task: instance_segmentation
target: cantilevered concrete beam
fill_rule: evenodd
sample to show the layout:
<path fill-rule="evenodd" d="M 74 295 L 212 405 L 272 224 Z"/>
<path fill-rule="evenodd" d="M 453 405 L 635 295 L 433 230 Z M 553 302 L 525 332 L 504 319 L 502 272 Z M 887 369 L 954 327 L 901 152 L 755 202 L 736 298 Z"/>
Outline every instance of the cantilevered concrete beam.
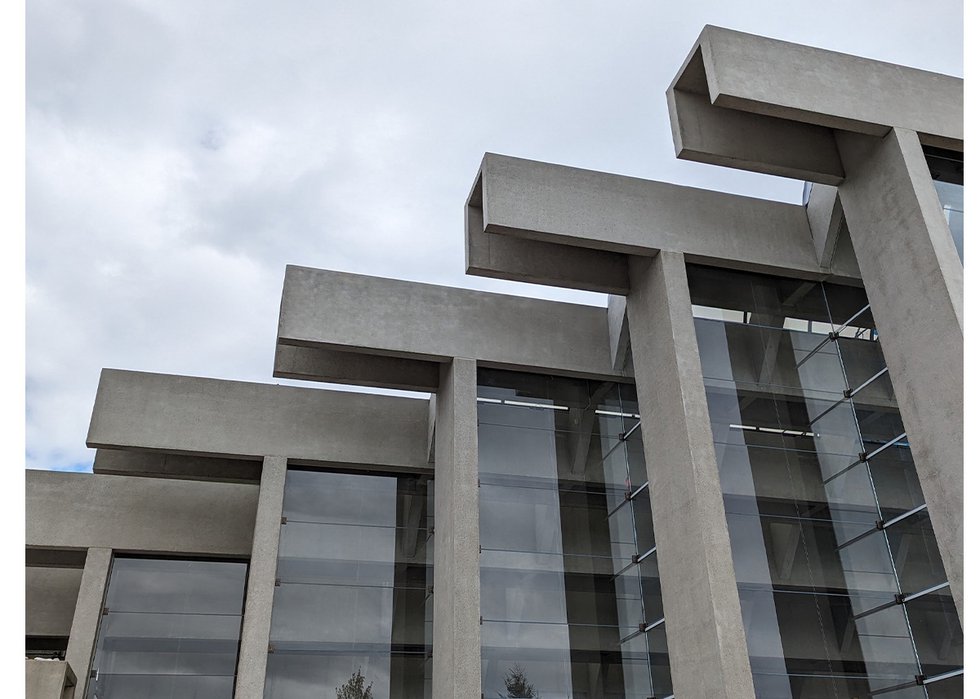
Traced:
<path fill-rule="evenodd" d="M 88 446 L 103 449 L 123 449 L 259 460 L 270 453 L 305 462 L 367 464 L 415 470 L 428 464 L 427 435 L 428 404 L 427 400 L 387 396 L 105 369 L 102 373 L 87 441 Z"/>
<path fill-rule="evenodd" d="M 249 558 L 258 494 L 258 486 L 243 484 L 202 482 L 27 470 L 26 475 L 26 546 L 81 550 L 91 547 L 136 552 L 172 553 Z"/>
<path fill-rule="evenodd" d="M 712 107 L 882 137 L 894 126 L 918 132 L 926 144 L 963 150 L 963 81 L 958 78 L 707 25 L 704 29 L 668 92 L 705 94 Z"/>
<path fill-rule="evenodd" d="M 475 210 L 482 211 L 482 231 L 493 245 L 493 234 L 612 253 L 653 256 L 662 250 L 684 253 L 690 261 L 761 272 L 788 271 L 803 278 L 822 279 L 829 276 L 852 280 L 857 274 L 856 266 L 844 259 L 829 270 L 821 268 L 815 256 L 808 220 L 804 206 L 765 200 L 491 154 L 486 154 L 481 165 L 479 198 L 474 190 L 469 202 L 468 238 L 480 238 Z M 479 275 L 489 265 L 494 276 L 544 283 L 561 283 L 561 274 L 535 276 L 534 271 L 508 257 L 475 270 Z M 622 257 L 603 276 L 622 292 Z M 541 252 L 563 263 L 568 262 L 553 248 Z M 582 274 L 569 275 L 572 287 L 582 280 Z M 509 263 L 517 265 L 514 270 L 503 269 Z"/>
<path fill-rule="evenodd" d="M 365 381 L 367 366 L 352 376 L 329 364 L 335 357 L 363 355 L 444 364 L 454 356 L 473 357 L 487 366 L 520 370 L 546 370 L 551 373 L 594 378 L 616 378 L 611 369 L 606 313 L 602 308 L 300 267 L 288 266 L 286 272 L 280 315 L 278 346 L 301 347 L 336 353 L 322 355 L 320 372 L 324 379 L 339 382 Z M 382 384 L 381 376 L 397 381 L 397 374 L 378 367 L 375 385 Z M 277 355 L 276 376 L 285 375 L 288 366 L 278 362 L 286 353 Z"/>

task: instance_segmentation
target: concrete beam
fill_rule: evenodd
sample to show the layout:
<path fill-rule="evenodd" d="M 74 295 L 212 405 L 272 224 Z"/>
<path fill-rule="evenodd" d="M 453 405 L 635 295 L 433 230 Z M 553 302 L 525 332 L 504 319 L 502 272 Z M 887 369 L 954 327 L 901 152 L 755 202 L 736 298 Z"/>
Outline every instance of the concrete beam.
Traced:
<path fill-rule="evenodd" d="M 454 356 L 472 357 L 489 366 L 598 378 L 610 376 L 605 308 L 594 307 L 292 266 L 287 267 L 280 315 L 278 344 L 446 363 Z"/>
<path fill-rule="evenodd" d="M 632 290 L 627 299 L 637 394 L 644 427 L 644 444 L 660 574 L 673 688 L 677 696 L 725 699 L 750 699 L 755 697 L 715 454 L 683 255 L 665 251 L 654 259 L 632 258 L 630 269 Z"/>
<path fill-rule="evenodd" d="M 76 677 L 68 662 L 61 661 L 26 659 L 26 699 L 72 699 L 76 682 Z"/>
<path fill-rule="evenodd" d="M 25 636 L 69 637 L 83 571 L 76 568 L 26 567 L 25 594 L 26 609 L 25 618 Z"/>
<path fill-rule="evenodd" d="M 125 449 L 258 460 L 265 454 L 277 454 L 306 461 L 416 468 L 427 463 L 426 445 L 427 401 L 418 399 L 346 392 L 105 369 L 101 376 L 87 442 L 88 446 L 103 449 Z"/>
<path fill-rule="evenodd" d="M 437 362 L 432 361 L 366 354 L 322 348 L 285 345 L 277 345 L 275 351 L 274 370 L 273 375 L 278 378 L 284 378 L 428 392 L 438 389 L 439 366 Z"/>
<path fill-rule="evenodd" d="M 691 91 L 692 86 L 704 84 L 712 106 L 881 137 L 894 127 L 916 131 L 931 145 L 962 150 L 963 134 L 963 81 L 959 78 L 707 25 L 670 89 Z"/>
<path fill-rule="evenodd" d="M 76 699 L 87 697 L 86 692 L 99 625 L 102 615 L 112 560 L 112 549 L 100 547 L 88 549 L 85 567 L 82 575 L 66 653 L 66 660 L 78 677 L 75 694 Z"/>
<path fill-rule="evenodd" d="M 667 91 L 668 110 L 676 156 L 681 159 L 722 166 L 736 165 L 741 169 L 833 185 L 839 183 L 843 177 L 843 169 L 835 147 L 833 131 L 825 127 L 713 106 L 707 95 L 676 89 Z"/>
<path fill-rule="evenodd" d="M 477 697 L 481 695 L 480 558 L 477 432 L 476 363 L 473 359 L 456 358 L 441 367 L 441 383 L 437 398 L 435 465 L 435 520 L 433 640 L 433 697 Z"/>
<path fill-rule="evenodd" d="M 264 692 L 277 567 L 287 461 L 284 457 L 266 457 L 263 462 L 261 483 L 253 537 L 241 638 L 235 694 L 236 699 L 262 699 Z"/>
<path fill-rule="evenodd" d="M 963 597 L 963 268 L 951 237 L 916 133 L 898 128 L 881 139 L 839 133 L 838 142 L 847 170 L 847 179 L 838 189 L 875 320 L 924 496 L 955 603 L 962 619 Z"/>
<path fill-rule="evenodd" d="M 99 474 L 124 475 L 192 480 L 209 480 L 231 482 L 258 483 L 261 471 L 261 462 L 247 459 L 236 459 L 215 457 L 108 449 L 97 449 L 92 472 Z"/>
<path fill-rule="evenodd" d="M 26 475 L 26 546 L 72 549 L 113 549 L 130 552 L 148 552 L 247 558 L 250 554 L 258 491 L 255 485 L 158 479 L 27 470 Z"/>
<path fill-rule="evenodd" d="M 829 275 L 816 261 L 805 207 L 796 205 L 496 155 L 488 153 L 481 164 L 483 232 L 619 253 L 652 256 L 663 250 L 685 253 L 693 262 L 769 273 L 788 272 L 801 277 L 821 279 Z M 828 273 L 845 276 L 851 271 L 832 269 Z"/>
<path fill-rule="evenodd" d="M 490 234 L 483 229 L 483 178 L 481 172 L 465 206 L 466 273 L 471 275 L 532 283 L 612 294 L 624 294 L 628 292 L 628 268 L 626 255 L 618 253 Z"/>

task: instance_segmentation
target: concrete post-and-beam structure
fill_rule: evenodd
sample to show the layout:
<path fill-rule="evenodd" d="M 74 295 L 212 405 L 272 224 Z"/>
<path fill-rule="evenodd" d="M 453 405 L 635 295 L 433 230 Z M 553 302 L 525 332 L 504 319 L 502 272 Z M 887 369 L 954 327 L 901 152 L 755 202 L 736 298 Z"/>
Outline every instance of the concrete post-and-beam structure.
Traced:
<path fill-rule="evenodd" d="M 482 670 L 481 655 L 479 496 L 478 483 L 476 360 L 458 357 L 441 366 L 440 385 L 436 400 L 435 463 L 435 544 L 433 608 L 433 697 L 477 697 L 481 695 Z"/>
<path fill-rule="evenodd" d="M 74 672 L 68 662 L 33 659 L 28 658 L 26 662 L 26 692 L 25 696 L 29 699 L 72 699 L 77 679 Z"/>
<path fill-rule="evenodd" d="M 709 26 L 702 33 L 667 93 L 677 157 L 838 186 L 839 201 L 834 203 L 828 190 L 813 189 L 811 224 L 821 263 L 826 264 L 838 231 L 846 231 L 845 247 L 852 247 L 870 302 L 956 606 L 962 615 L 962 434 L 963 272 L 922 151 L 922 144 L 963 152 L 963 81 L 958 78 Z M 787 168 L 787 153 L 805 153 L 805 159 Z"/>
<path fill-rule="evenodd" d="M 645 458 L 653 516 L 673 686 L 677 697 L 748 699 L 755 696 L 712 435 L 683 255 L 664 251 L 654 259 L 632 257 L 630 268 L 632 290 L 627 298 L 638 402 L 643 420 Z"/>
<path fill-rule="evenodd" d="M 262 699 L 264 692 L 272 616 L 287 465 L 285 457 L 267 457 L 263 460 L 262 475 L 251 552 L 240 643 L 239 657 L 248 662 L 240 662 L 235 684 L 235 698 L 240 699 Z"/>
<path fill-rule="evenodd" d="M 88 549 L 82 576 L 66 654 L 66 662 L 72 668 L 77 668 L 75 697 L 79 699 L 86 695 L 91 664 L 94 652 L 97 634 L 102 615 L 112 560 L 112 549 L 104 547 L 92 547 Z"/>

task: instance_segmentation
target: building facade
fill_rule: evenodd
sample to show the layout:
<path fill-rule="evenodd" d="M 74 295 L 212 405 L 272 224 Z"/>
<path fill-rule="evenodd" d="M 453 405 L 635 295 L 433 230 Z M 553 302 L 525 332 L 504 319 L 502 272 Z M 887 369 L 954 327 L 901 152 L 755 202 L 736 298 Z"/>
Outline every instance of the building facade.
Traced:
<path fill-rule="evenodd" d="M 707 26 L 666 91 L 677 157 L 805 180 L 805 201 L 797 206 L 487 153 L 465 204 L 466 268 L 470 274 L 608 293 L 608 307 L 601 308 L 289 266 L 285 272 L 273 376 L 429 393 L 426 399 L 104 369 L 86 443 L 97 449 L 93 475 L 27 471 L 27 697 L 36 698 L 436 699 L 481 697 L 713 699 L 947 698 L 963 696 L 962 80 L 946 76 Z"/>

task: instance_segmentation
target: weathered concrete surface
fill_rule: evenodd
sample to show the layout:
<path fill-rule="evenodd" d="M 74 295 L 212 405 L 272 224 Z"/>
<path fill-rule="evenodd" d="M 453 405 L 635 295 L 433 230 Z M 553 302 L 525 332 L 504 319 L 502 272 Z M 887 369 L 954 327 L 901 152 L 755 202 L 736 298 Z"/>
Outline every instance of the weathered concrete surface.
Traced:
<path fill-rule="evenodd" d="M 263 462 L 261 483 L 253 537 L 241 638 L 235 694 L 236 699 L 262 699 L 264 692 L 276 575 L 287 462 L 284 457 L 266 457 Z"/>
<path fill-rule="evenodd" d="M 921 485 L 956 605 L 962 619 L 963 605 L 963 270 L 952 240 L 916 134 L 897 128 L 882 139 L 840 134 L 837 140 L 847 168 L 847 180 L 838 189 L 880 336 L 881 348 L 887 363 Z"/>
<path fill-rule="evenodd" d="M 65 637 L 69 635 L 82 576 L 82 568 L 27 567 L 25 583 L 25 636 Z"/>
<path fill-rule="evenodd" d="M 259 488 L 254 485 L 27 470 L 26 475 L 26 545 L 30 546 L 81 549 L 94 547 L 132 552 L 181 553 L 248 558 L 250 551 Z"/>
<path fill-rule="evenodd" d="M 692 261 L 760 272 L 788 271 L 803 278 L 824 279 L 829 273 L 817 264 L 805 208 L 801 206 L 491 154 L 485 154 L 481 167 L 483 182 L 483 225 L 485 232 L 650 257 L 663 250 L 685 253 Z M 829 270 L 844 277 L 850 270 Z"/>
<path fill-rule="evenodd" d="M 441 383 L 437 398 L 435 462 L 435 528 L 433 616 L 433 697 L 480 697 L 481 691 L 480 562 L 476 379 L 476 363 L 473 359 L 456 358 L 441 368 Z"/>
<path fill-rule="evenodd" d="M 627 298 L 636 385 L 641 415 L 654 417 L 644 421 L 644 451 L 647 464 L 663 600 L 673 685 L 676 697 L 714 699 L 751 699 L 755 696 L 714 449 L 683 255 L 666 251 L 654 259 L 632 258 L 630 268 L 632 291 Z"/>
<path fill-rule="evenodd" d="M 608 377 L 610 362 L 605 308 L 594 307 L 292 266 L 287 266 L 279 323 L 279 344 L 318 347 L 443 362 L 454 356 L 476 357 L 489 366 L 535 370 L 586 377 Z"/>
<path fill-rule="evenodd" d="M 77 699 L 85 697 L 90 670 L 109 577 L 112 559 L 112 548 L 88 548 L 66 653 L 66 661 L 75 672 L 77 677 L 77 684 L 75 694 Z"/>
<path fill-rule="evenodd" d="M 416 467 L 427 464 L 426 445 L 427 404 L 425 400 L 387 396 L 105 369 L 101 376 L 87 442 L 90 447 L 113 449 L 132 449 L 228 457 L 260 458 L 269 453 L 308 461 Z M 353 316 L 348 320 L 356 324 L 360 321 Z"/>
<path fill-rule="evenodd" d="M 74 673 L 68 662 L 58 661 L 26 659 L 26 699 L 72 699 L 76 678 Z"/>
<path fill-rule="evenodd" d="M 825 127 L 713 106 L 706 93 L 674 89 L 667 92 L 668 111 L 676 156 L 681 159 L 722 166 L 736 165 L 742 169 L 832 185 L 839 183 L 843 176 L 843 169 L 835 147 L 832 130 Z"/>
<path fill-rule="evenodd" d="M 942 147 L 962 149 L 963 133 L 963 81 L 959 78 L 707 25 L 702 31 L 691 54 L 671 88 L 690 91 L 701 81 L 697 73 L 701 72 L 712 106 L 883 137 L 892 126 L 919 132 L 925 142 Z"/>
<path fill-rule="evenodd" d="M 261 462 L 253 460 L 162 453 L 107 449 L 97 449 L 92 472 L 100 474 L 126 475 L 194 480 L 213 480 L 220 481 L 257 483 L 261 472 Z"/>
<path fill-rule="evenodd" d="M 826 268 L 830 267 L 835 257 L 841 232 L 845 225 L 843 210 L 836 187 L 812 183 L 806 205 L 806 212 L 809 220 L 814 246 L 820 266 Z M 853 256 L 853 250 L 849 248 L 855 268 L 857 263 Z"/>
<path fill-rule="evenodd" d="M 439 366 L 437 362 L 431 361 L 341 351 L 322 348 L 279 345 L 275 348 L 274 377 L 389 388 L 404 390 L 430 392 L 438 389 Z"/>
<path fill-rule="evenodd" d="M 484 230 L 483 215 L 483 179 L 481 172 L 465 208 L 466 274 L 620 295 L 628 293 L 628 267 L 626 255 L 618 253 L 490 234 Z"/>

